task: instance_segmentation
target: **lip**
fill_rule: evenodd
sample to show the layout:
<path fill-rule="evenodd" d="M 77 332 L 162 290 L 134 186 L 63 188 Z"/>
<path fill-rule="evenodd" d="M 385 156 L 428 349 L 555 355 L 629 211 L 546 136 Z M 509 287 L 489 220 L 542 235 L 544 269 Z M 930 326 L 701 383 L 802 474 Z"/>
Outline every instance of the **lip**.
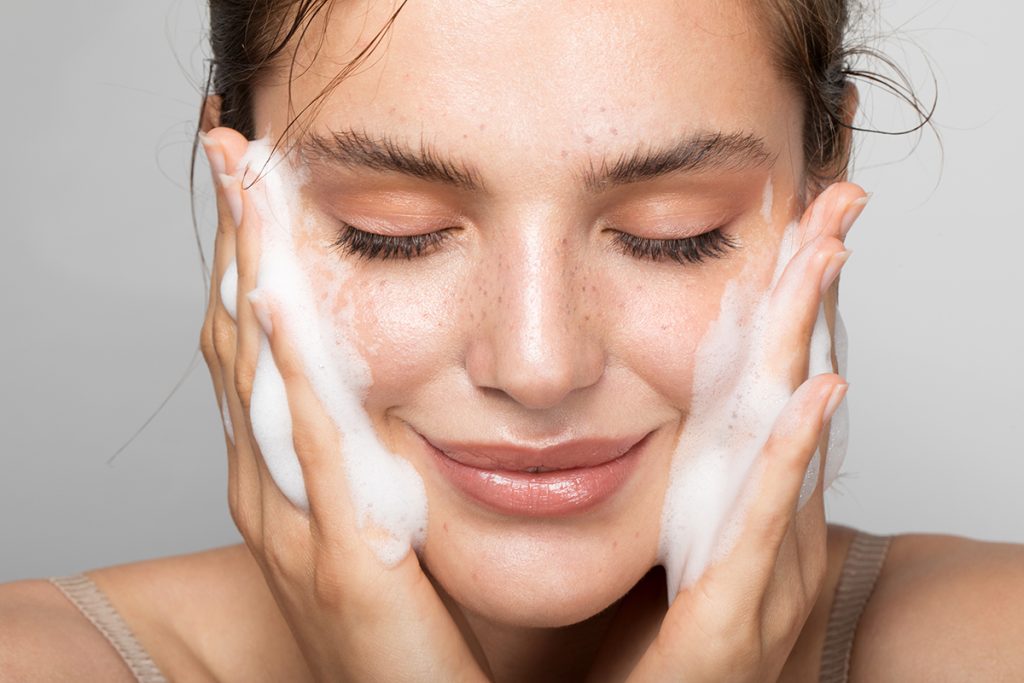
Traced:
<path fill-rule="evenodd" d="M 540 517 L 564 516 L 593 508 L 608 499 L 621 488 L 636 467 L 650 433 L 623 439 L 584 439 L 542 448 L 532 448 L 508 445 L 461 444 L 435 441 L 422 437 L 434 457 L 440 471 L 453 486 L 469 498 L 495 511 L 509 515 Z M 556 467 L 549 471 L 526 471 L 537 467 Z"/>

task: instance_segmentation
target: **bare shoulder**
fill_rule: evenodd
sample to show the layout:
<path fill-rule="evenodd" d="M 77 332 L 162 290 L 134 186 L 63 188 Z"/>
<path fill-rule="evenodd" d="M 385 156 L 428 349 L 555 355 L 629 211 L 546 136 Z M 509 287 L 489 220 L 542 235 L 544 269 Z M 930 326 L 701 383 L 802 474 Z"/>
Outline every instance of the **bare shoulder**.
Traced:
<path fill-rule="evenodd" d="M 98 680 L 130 683 L 135 679 L 113 648 L 100 633 L 63 595 L 53 584 L 42 580 L 29 580 L 0 585 L 0 681 L 39 681 Z"/>
<path fill-rule="evenodd" d="M 852 654 L 851 680 L 871 682 L 956 680 L 1015 681 L 1024 680 L 1024 550 L 1024 545 L 980 541 L 958 536 L 934 534 L 909 534 L 893 536 L 887 559 L 860 622 Z"/>
<path fill-rule="evenodd" d="M 115 566 L 85 572 L 115 608 L 141 646 L 168 680 L 207 682 L 304 680 L 306 673 L 302 659 L 252 557 L 242 545 Z M 25 581 L 0 586 L 0 681 L 67 681 L 71 680 L 134 681 L 134 677 L 109 642 L 56 587 L 46 581 Z"/>

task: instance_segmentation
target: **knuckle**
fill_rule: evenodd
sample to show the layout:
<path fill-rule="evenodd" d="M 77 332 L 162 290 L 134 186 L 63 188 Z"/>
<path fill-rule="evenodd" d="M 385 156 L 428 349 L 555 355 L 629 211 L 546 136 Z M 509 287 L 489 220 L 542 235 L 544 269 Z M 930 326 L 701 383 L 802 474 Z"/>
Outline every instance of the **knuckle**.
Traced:
<path fill-rule="evenodd" d="M 200 348 L 207 366 L 213 369 L 217 364 L 218 360 L 213 340 L 213 326 L 211 317 L 207 316 L 201 328 L 199 340 Z"/>
<path fill-rule="evenodd" d="M 222 363 L 229 359 L 234 355 L 234 351 L 236 344 L 236 332 L 233 324 L 227 320 L 222 315 L 214 314 L 211 326 L 211 342 L 213 350 Z"/>
<path fill-rule="evenodd" d="M 257 552 L 262 552 L 262 540 L 259 533 L 260 527 L 256 520 L 252 510 L 243 504 L 242 497 L 237 491 L 236 487 L 232 487 L 232 491 L 229 491 L 229 509 L 232 519 L 250 550 Z"/>

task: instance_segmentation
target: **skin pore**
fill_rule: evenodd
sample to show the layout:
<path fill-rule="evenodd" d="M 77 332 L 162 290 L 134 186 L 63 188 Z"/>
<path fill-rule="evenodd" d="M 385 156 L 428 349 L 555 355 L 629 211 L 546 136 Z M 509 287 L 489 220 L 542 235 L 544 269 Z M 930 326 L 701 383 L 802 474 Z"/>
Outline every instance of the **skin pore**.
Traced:
<path fill-rule="evenodd" d="M 318 298 L 352 314 L 351 339 L 373 375 L 364 406 L 384 444 L 410 461 L 426 483 L 430 531 L 421 558 L 441 592 L 497 671 L 544 660 L 545 649 L 573 646 L 585 662 L 604 628 L 600 615 L 657 565 L 660 517 L 671 457 L 690 408 L 696 346 L 717 317 L 724 287 L 742 272 L 761 291 L 770 283 L 784 227 L 800 215 L 803 172 L 800 101 L 773 70 L 759 27 L 740 2 L 610 4 L 599 11 L 567 5 L 417 2 L 406 6 L 379 55 L 332 90 L 295 153 L 306 174 L 300 209 L 311 227 L 299 248 Z M 643 463 L 614 498 L 590 513 L 555 519 L 502 516 L 473 504 L 438 476 L 422 439 L 536 444 L 569 438 L 649 435 Z M 394 9 L 387 3 L 336 5 L 320 40 L 300 45 L 290 96 L 298 108 L 312 100 Z M 442 238 L 412 258 L 362 259 L 339 244 L 347 224 L 366 232 L 403 237 L 445 231 Z M 697 262 L 645 257 L 628 239 L 665 240 L 694 237 L 715 230 L 728 237 L 729 246 Z M 275 140 L 290 120 L 287 72 L 254 91 L 255 129 Z M 567 627 L 557 637 L 537 627 Z M 429 166 L 422 157 L 446 160 Z"/>

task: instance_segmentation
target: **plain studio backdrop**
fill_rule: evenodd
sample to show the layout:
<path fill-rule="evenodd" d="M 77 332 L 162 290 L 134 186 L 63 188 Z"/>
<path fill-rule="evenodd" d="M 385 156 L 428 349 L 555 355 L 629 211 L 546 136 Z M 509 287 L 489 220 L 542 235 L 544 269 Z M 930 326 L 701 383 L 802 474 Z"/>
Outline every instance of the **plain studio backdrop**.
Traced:
<path fill-rule="evenodd" d="M 189 214 L 187 167 L 205 57 L 203 5 L 199 0 L 98 0 L 86 3 L 4 3 L 0 16 L 6 39 L 2 42 L 4 161 L 0 174 L 4 215 L 0 245 L 0 581 L 69 573 L 99 566 L 197 550 L 240 541 L 227 510 L 225 445 L 208 373 L 200 361 L 155 419 L 110 465 L 109 457 L 145 422 L 186 371 L 194 356 L 206 299 Z M 860 135 L 853 179 L 875 195 L 849 239 L 854 255 L 843 273 L 841 306 L 849 329 L 852 437 L 842 479 L 825 495 L 829 520 L 879 532 L 939 532 L 1024 543 L 1024 325 L 1019 302 L 1024 289 L 1024 221 L 1020 220 L 1024 150 L 1019 26 L 1024 22 L 1022 4 L 1001 1 L 901 0 L 883 4 L 864 29 L 883 38 L 875 44 L 906 67 L 926 104 L 934 94 L 926 55 L 934 70 L 939 95 L 936 119 L 946 152 L 942 161 L 935 137 Z M 898 129 L 914 122 L 906 107 L 877 91 L 866 90 L 859 125 Z M 214 230 L 207 168 L 202 160 L 197 167 L 200 228 L 207 248 Z"/>

